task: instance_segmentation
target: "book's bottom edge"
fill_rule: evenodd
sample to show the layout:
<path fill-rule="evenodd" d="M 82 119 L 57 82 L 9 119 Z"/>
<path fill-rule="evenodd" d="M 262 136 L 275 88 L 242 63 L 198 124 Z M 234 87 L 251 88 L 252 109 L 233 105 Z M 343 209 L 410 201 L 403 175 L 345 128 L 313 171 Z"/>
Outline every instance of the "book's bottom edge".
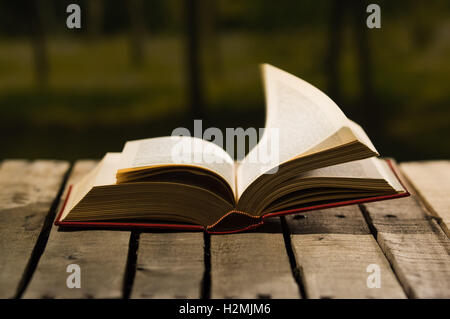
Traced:
<path fill-rule="evenodd" d="M 60 227 L 81 228 L 96 228 L 127 229 L 160 229 L 175 230 L 198 231 L 202 231 L 206 229 L 203 226 L 197 225 L 166 224 L 140 223 L 132 222 L 105 222 L 101 221 L 97 222 L 93 221 L 55 221 L 55 225 Z"/>
<path fill-rule="evenodd" d="M 62 221 L 58 220 L 54 223 L 56 226 L 74 228 L 88 228 L 93 229 L 97 228 L 106 229 L 126 230 L 135 229 L 155 229 L 181 231 L 203 231 L 210 234 L 228 234 L 242 232 L 252 230 L 264 224 L 264 219 L 318 210 L 357 204 L 367 203 L 384 200 L 406 197 L 411 195 L 407 192 L 397 194 L 359 199 L 311 206 L 284 211 L 266 214 L 259 218 L 257 222 L 243 227 L 224 231 L 212 229 L 198 225 L 165 224 L 156 223 L 118 222 L 101 222 L 89 221 L 84 222 L 78 221 Z"/>

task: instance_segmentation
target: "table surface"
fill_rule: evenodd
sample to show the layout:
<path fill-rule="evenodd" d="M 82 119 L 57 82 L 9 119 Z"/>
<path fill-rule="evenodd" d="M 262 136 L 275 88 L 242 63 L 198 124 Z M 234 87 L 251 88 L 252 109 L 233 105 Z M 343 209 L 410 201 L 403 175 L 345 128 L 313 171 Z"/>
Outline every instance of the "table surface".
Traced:
<path fill-rule="evenodd" d="M 96 164 L 94 160 L 80 160 L 73 164 L 64 161 L 44 160 L 4 160 L 0 165 L 0 298 L 450 298 L 450 161 L 409 162 L 398 165 L 412 197 L 329 209 L 276 218 L 256 231 L 227 235 L 210 235 L 199 232 L 91 230 L 60 231 L 53 223 L 57 211 L 65 197 L 68 185 L 76 181 Z M 66 282 L 71 274 L 69 267 L 72 263 L 80 266 L 81 288 L 68 288 Z"/>

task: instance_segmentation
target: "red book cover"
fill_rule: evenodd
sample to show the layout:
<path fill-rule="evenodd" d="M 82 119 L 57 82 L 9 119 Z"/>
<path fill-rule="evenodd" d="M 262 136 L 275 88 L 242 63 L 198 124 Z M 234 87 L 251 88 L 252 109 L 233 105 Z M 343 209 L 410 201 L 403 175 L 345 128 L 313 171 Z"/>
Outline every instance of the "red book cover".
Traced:
<path fill-rule="evenodd" d="M 401 193 L 391 195 L 377 196 L 319 204 L 293 209 L 272 213 L 265 214 L 260 217 L 255 217 L 243 212 L 235 211 L 230 211 L 214 224 L 207 227 L 196 225 L 164 223 L 130 222 L 82 221 L 79 222 L 73 221 L 61 221 L 62 214 L 69 198 L 72 186 L 69 186 L 67 195 L 55 221 L 55 225 L 63 227 L 90 228 L 132 229 L 165 229 L 185 231 L 205 231 L 211 234 L 229 234 L 253 229 L 263 224 L 265 219 L 273 217 L 324 209 L 342 206 L 365 203 L 384 200 L 406 197 L 410 195 L 395 168 L 391 160 L 387 159 L 386 161 L 405 191 Z M 242 224 L 240 229 L 238 224 Z"/>

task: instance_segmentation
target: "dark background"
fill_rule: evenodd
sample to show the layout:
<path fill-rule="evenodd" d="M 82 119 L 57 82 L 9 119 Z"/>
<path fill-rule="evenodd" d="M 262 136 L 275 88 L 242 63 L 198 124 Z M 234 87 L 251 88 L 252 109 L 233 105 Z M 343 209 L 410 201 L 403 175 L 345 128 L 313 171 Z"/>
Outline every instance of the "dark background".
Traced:
<path fill-rule="evenodd" d="M 298 76 L 318 87 L 336 101 L 347 116 L 363 126 L 382 155 L 404 160 L 450 158 L 450 1 L 342 1 L 182 0 L 94 0 L 78 1 L 48 0 L 12 1 L 0 0 L 0 158 L 56 158 L 60 159 L 99 158 L 107 151 L 120 151 L 126 140 L 167 135 L 177 126 L 192 127 L 194 118 L 204 119 L 204 127 L 264 127 L 264 99 L 258 65 L 263 62 L 270 63 Z M 69 3 L 80 4 L 82 12 L 82 30 L 66 29 L 66 8 Z M 372 2 L 381 5 L 381 29 L 367 29 L 365 8 Z"/>

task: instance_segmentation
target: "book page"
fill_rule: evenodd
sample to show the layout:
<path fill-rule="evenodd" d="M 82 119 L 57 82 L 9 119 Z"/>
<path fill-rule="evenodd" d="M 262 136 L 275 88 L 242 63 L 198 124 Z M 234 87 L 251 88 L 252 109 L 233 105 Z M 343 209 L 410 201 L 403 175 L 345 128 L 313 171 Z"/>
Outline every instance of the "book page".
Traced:
<path fill-rule="evenodd" d="M 392 188 L 397 191 L 402 191 L 404 190 L 392 170 L 389 166 L 386 161 L 375 157 L 364 159 L 316 169 L 300 174 L 298 178 L 319 177 L 327 177 L 350 178 L 382 179 L 387 181 Z"/>
<path fill-rule="evenodd" d="M 102 160 L 87 174 L 82 178 L 79 182 L 72 186 L 71 194 L 65 208 L 63 213 L 62 218 L 66 217 L 69 211 L 95 186 L 99 186 L 115 184 L 115 175 L 121 159 L 121 153 L 106 153 Z"/>
<path fill-rule="evenodd" d="M 136 168 L 170 165 L 186 165 L 200 167 L 204 169 L 209 170 L 219 175 L 230 185 L 231 189 L 235 192 L 235 185 L 234 162 L 228 153 L 216 144 L 198 138 L 186 136 L 172 136 L 168 137 L 164 137 L 145 139 L 127 142 L 122 152 L 122 157 L 119 168 L 126 170 Z"/>
<path fill-rule="evenodd" d="M 240 165 L 238 172 L 238 196 L 258 177 L 263 173 L 262 165 L 270 164 L 274 167 L 291 159 L 307 151 L 334 134 L 349 122 L 345 115 L 331 99 L 318 89 L 303 80 L 270 65 L 264 64 L 261 69 L 264 77 L 267 115 L 265 131 L 258 145 L 254 147 Z M 254 160 L 267 150 L 260 151 L 263 147 L 271 149 L 270 158 L 265 160 L 265 164 Z"/>
<path fill-rule="evenodd" d="M 346 125 L 351 129 L 353 133 L 357 138 L 360 141 L 364 144 L 370 149 L 376 153 L 378 153 L 378 152 L 373 144 L 361 126 L 354 122 L 348 119 Z"/>
<path fill-rule="evenodd" d="M 388 181 L 388 182 L 396 191 L 403 192 L 405 191 L 404 187 L 403 187 L 398 178 L 395 174 L 394 172 L 385 160 L 377 159 L 378 161 L 375 162 L 377 168 L 381 173 L 384 179 Z"/>
<path fill-rule="evenodd" d="M 359 160 L 316 169 L 300 174 L 299 178 L 318 177 L 331 177 L 354 178 L 385 179 L 382 173 L 379 168 L 378 163 L 381 160 L 377 158 L 369 158 L 367 159 Z"/>

